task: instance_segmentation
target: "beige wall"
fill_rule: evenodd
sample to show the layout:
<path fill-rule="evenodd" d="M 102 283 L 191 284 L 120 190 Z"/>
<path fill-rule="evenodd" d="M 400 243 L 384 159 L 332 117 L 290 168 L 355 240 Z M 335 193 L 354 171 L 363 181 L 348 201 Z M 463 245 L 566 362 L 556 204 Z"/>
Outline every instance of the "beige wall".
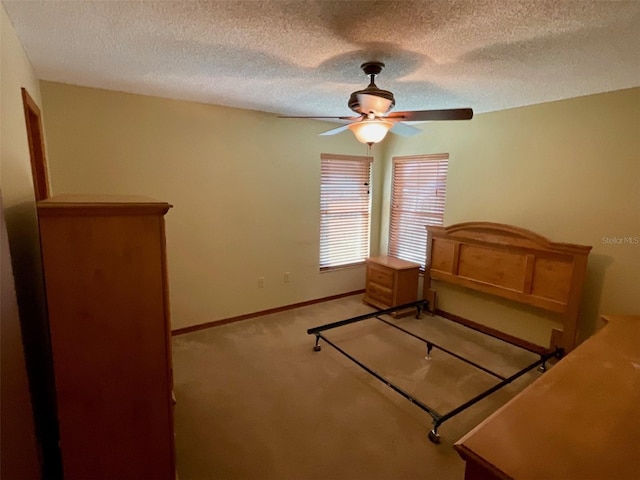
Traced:
<path fill-rule="evenodd" d="M 367 150 L 349 134 L 321 138 L 315 134 L 332 125 L 312 121 L 280 120 L 269 114 L 42 82 L 53 192 L 140 193 L 166 200 L 176 205 L 167 218 L 173 327 L 180 328 L 363 288 L 363 268 L 320 274 L 317 267 L 318 233 L 319 157 L 321 152 L 365 154 Z M 640 237 L 639 198 L 638 106 L 640 88 L 478 115 L 471 122 L 442 122 L 422 125 L 425 133 L 408 139 L 391 136 L 387 142 L 374 148 L 374 240 L 371 252 L 385 251 L 388 226 L 389 164 L 392 155 L 449 152 L 450 166 L 445 224 L 481 220 L 512 224 L 538 232 L 552 240 L 593 245 L 583 304 L 582 335 L 592 332 L 599 312 L 638 313 L 640 306 L 632 290 L 639 281 L 639 245 L 603 243 L 603 237 Z M 442 307 L 546 345 L 555 320 L 534 310 L 521 310 L 514 322 L 510 303 L 439 288 Z M 265 289 L 257 288 L 258 276 L 266 277 Z M 282 273 L 291 272 L 293 281 L 285 285 Z"/>
<path fill-rule="evenodd" d="M 423 134 L 407 139 L 392 138 L 387 146 L 381 227 L 381 249 L 386 250 L 388 226 L 388 199 L 390 180 L 390 156 L 448 152 L 450 156 L 445 217 L 445 225 L 468 221 L 489 221 L 510 224 L 529 229 L 555 241 L 591 245 L 593 249 L 590 256 L 582 306 L 582 336 L 592 332 L 599 313 L 640 314 L 640 245 L 636 239 L 640 238 L 640 88 L 614 92 L 478 115 L 470 122 L 446 122 L 423 124 Z M 441 307 L 527 337 L 546 345 L 550 323 L 539 319 L 536 310 L 527 310 L 520 315 L 524 321 L 514 321 L 509 304 L 478 296 L 470 297 L 458 290 L 445 289 L 441 284 L 437 290 L 441 295 Z M 606 243 L 609 239 L 630 237 L 633 243 Z"/>
<path fill-rule="evenodd" d="M 333 137 L 318 137 L 317 133 L 336 125 L 306 120 L 278 119 L 272 114 L 43 82 L 41 86 L 44 105 L 51 180 L 53 193 L 87 193 L 143 194 L 170 202 L 175 206 L 167 216 L 168 257 L 173 328 L 185 327 L 356 290 L 364 288 L 364 268 L 360 267 L 324 273 L 318 271 L 320 153 L 367 155 L 366 146 L 357 142 L 349 132 Z M 283 272 L 291 272 L 291 283 L 283 283 Z M 265 276 L 265 288 L 258 288 L 257 278 Z M 373 228 L 377 232 L 379 228 L 376 217 Z M 375 160 L 374 171 L 382 162 Z M 371 251 L 377 253 L 377 241 Z"/>
<path fill-rule="evenodd" d="M 0 5 L 0 40 L 1 54 L 0 77 L 0 186 L 2 198 L 2 223 L 6 222 L 11 259 L 7 248 L 4 225 L 2 225 L 2 291 L 1 344 L 0 348 L 2 371 L 0 390 L 2 394 L 1 424 L 2 456 L 1 460 L 3 478 L 40 478 L 40 460 L 34 427 L 34 420 L 27 380 L 20 318 L 27 330 L 44 323 L 44 305 L 33 186 L 20 87 L 26 87 L 38 103 L 40 98 L 38 81 L 3 7 Z M 26 342 L 32 341 L 31 346 L 38 345 L 33 337 Z M 20 303 L 20 310 L 17 309 L 16 294 Z M 14 266 L 12 273 L 11 260 Z"/>

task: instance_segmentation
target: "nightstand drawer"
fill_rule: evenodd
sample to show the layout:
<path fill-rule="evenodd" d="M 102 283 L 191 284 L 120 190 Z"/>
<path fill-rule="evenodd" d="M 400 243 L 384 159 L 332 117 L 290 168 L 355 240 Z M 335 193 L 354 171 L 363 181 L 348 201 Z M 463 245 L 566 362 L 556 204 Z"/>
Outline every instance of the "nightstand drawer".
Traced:
<path fill-rule="evenodd" d="M 367 281 L 373 282 L 388 288 L 392 289 L 394 281 L 394 274 L 393 270 L 388 269 L 384 267 L 371 264 L 368 267 L 367 277 Z"/>
<path fill-rule="evenodd" d="M 383 286 L 372 282 L 368 282 L 366 288 L 366 296 L 373 300 L 380 302 L 386 305 L 391 305 L 393 298 L 393 291 L 389 288 Z"/>

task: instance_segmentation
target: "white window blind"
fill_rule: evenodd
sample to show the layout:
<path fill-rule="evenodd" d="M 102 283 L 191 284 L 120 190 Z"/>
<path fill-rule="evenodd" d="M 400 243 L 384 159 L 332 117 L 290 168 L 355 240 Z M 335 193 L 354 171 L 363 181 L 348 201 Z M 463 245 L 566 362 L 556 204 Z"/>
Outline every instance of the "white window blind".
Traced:
<path fill-rule="evenodd" d="M 443 225 L 446 194 L 446 184 L 448 165 L 448 154 L 427 155 L 393 158 L 393 174 L 389 242 L 389 255 L 419 263 L 424 267 L 426 262 L 426 248 L 427 238 L 426 225 Z"/>
<path fill-rule="evenodd" d="M 369 255 L 370 221 L 370 182 L 372 157 L 321 154 L 321 207 L 320 242 L 320 269 L 323 270 L 363 262 Z"/>

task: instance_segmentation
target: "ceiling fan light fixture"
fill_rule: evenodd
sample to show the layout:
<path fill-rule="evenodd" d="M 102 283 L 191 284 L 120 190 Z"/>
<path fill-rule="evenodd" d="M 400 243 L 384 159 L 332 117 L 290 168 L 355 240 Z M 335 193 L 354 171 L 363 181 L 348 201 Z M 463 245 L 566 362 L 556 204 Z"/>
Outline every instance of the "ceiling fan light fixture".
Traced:
<path fill-rule="evenodd" d="M 377 119 L 364 119 L 362 121 L 350 124 L 348 127 L 354 134 L 359 142 L 371 145 L 382 141 L 393 125 L 393 123 L 388 121 Z"/>

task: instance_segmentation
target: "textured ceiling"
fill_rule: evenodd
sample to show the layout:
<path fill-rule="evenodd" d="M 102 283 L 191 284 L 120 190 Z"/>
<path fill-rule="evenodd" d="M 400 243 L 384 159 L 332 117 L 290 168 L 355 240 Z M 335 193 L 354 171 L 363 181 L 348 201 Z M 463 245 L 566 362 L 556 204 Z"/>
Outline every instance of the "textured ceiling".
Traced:
<path fill-rule="evenodd" d="M 367 79 L 359 67 L 362 62 L 375 60 L 387 63 L 376 84 L 395 93 L 397 110 L 471 107 L 478 113 L 614 90 L 640 86 L 640 1 L 493 0 L 437 1 L 75 1 L 15 1 L 2 2 L 39 77 L 45 80 L 285 114 L 312 115 L 350 115 L 347 103 L 350 92 L 366 87 Z"/>

